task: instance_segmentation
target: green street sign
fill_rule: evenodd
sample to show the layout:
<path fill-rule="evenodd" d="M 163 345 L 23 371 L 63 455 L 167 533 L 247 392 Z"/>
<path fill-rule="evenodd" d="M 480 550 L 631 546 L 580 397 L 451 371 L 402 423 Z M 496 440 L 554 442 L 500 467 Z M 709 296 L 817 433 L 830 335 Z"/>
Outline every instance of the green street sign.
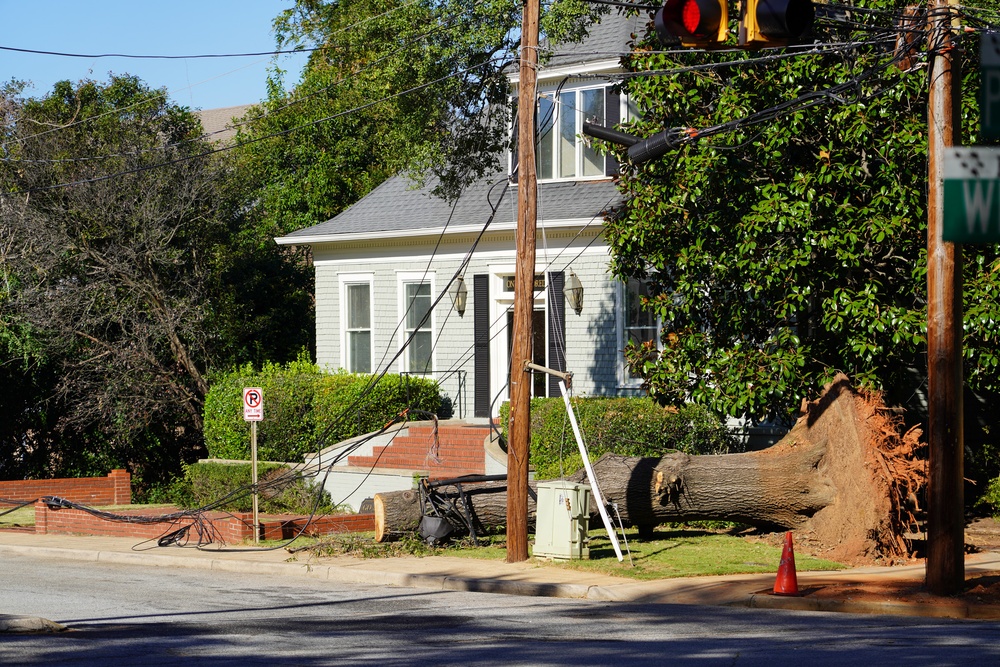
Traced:
<path fill-rule="evenodd" d="M 943 173 L 944 196 L 943 241 L 956 243 L 1000 243 L 1000 147 L 955 147 L 944 150 Z"/>
<path fill-rule="evenodd" d="M 981 82 L 980 86 L 981 134 L 984 139 L 995 139 L 1000 138 L 1000 33 L 984 33 L 981 38 L 980 61 Z"/>

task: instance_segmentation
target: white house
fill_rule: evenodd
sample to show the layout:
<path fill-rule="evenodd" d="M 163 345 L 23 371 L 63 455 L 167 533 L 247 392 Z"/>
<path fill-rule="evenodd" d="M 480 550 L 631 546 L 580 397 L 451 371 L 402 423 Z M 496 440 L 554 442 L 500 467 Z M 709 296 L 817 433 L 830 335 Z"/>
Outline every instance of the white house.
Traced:
<path fill-rule="evenodd" d="M 516 179 L 512 182 L 507 171 L 473 184 L 453 206 L 428 194 L 434 183 L 414 190 L 404 177 L 391 178 L 337 217 L 277 239 L 278 244 L 311 246 L 315 268 L 317 362 L 322 366 L 360 372 L 390 371 L 432 375 L 453 402 L 455 417 L 493 417 L 506 398 L 515 265 Z M 611 158 L 598 155 L 580 133 L 584 119 L 612 126 L 628 115 L 628 105 L 605 80 L 580 78 L 579 74 L 617 71 L 631 34 L 645 29 L 645 18 L 607 16 L 584 43 L 563 48 L 539 69 L 538 209 L 534 353 L 537 364 L 573 371 L 575 395 L 629 395 L 639 393 L 639 382 L 627 373 L 622 352 L 626 339 L 656 339 L 656 322 L 636 306 L 642 285 L 619 283 L 608 274 L 609 252 L 602 234 L 604 213 L 621 200 L 611 176 L 618 168 Z M 583 286 L 583 305 L 578 311 L 570 307 L 564 289 L 574 274 Z M 558 388 L 548 376 L 538 375 L 533 384 L 534 396 L 558 396 Z M 461 282 L 468 290 L 464 306 L 453 298 Z M 471 251 L 468 265 L 459 267 Z"/>

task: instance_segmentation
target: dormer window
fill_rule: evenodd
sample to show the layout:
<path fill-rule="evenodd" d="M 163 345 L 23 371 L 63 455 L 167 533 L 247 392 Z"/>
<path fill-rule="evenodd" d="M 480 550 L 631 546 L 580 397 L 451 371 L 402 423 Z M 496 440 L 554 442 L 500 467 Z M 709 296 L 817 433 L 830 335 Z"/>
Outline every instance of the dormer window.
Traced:
<path fill-rule="evenodd" d="M 605 103 L 607 89 L 603 87 L 554 92 L 540 93 L 537 115 L 539 144 L 536 152 L 538 180 L 548 180 L 605 177 L 605 157 L 596 152 L 582 133 L 584 121 L 604 125 L 606 116 Z"/>

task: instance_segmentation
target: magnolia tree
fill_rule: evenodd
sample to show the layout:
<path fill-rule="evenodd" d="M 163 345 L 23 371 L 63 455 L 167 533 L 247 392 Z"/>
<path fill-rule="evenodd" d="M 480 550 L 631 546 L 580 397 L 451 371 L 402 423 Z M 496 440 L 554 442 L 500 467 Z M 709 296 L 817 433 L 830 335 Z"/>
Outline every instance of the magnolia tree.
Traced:
<path fill-rule="evenodd" d="M 661 157 L 637 166 L 624 162 L 619 183 L 626 203 L 607 223 L 615 276 L 649 281 L 650 297 L 644 305 L 657 315 L 663 329 L 657 341 L 633 341 L 625 352 L 632 369 L 643 377 L 651 396 L 666 404 L 692 400 L 712 407 L 718 414 L 789 423 L 800 406 L 837 372 L 845 372 L 856 384 L 886 391 L 889 402 L 914 408 L 907 417 L 919 422 L 926 379 L 926 266 L 927 92 L 926 47 L 916 38 L 909 61 L 894 55 L 895 22 L 904 4 L 881 1 L 862 12 L 825 12 L 818 16 L 810 36 L 814 48 L 717 55 L 663 50 L 648 39 L 639 39 L 623 86 L 642 114 L 625 129 L 642 137 L 676 127 L 678 144 Z M 1000 389 L 996 343 L 1000 330 L 998 254 L 992 245 L 965 248 L 965 378 L 981 400 L 990 401 Z M 977 74 L 974 62 L 968 66 L 961 120 L 967 137 L 975 143 Z M 972 459 L 985 464 L 994 447 L 979 441 Z M 966 438 L 975 443 L 986 433 L 972 424 Z M 964 39 L 964 53 L 977 52 L 975 36 Z M 966 401 L 972 414 L 979 402 Z"/>

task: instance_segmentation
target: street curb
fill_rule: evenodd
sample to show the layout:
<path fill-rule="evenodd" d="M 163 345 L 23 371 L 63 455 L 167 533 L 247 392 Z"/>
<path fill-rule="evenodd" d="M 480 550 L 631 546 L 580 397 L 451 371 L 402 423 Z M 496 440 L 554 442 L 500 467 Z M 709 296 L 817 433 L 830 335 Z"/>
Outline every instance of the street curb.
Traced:
<path fill-rule="evenodd" d="M 292 576 L 363 585 L 385 585 L 403 587 L 541 597 L 590 599 L 595 601 L 634 602 L 641 598 L 651 602 L 648 591 L 637 598 L 630 584 L 620 591 L 614 586 L 573 583 L 557 583 L 445 574 L 427 574 L 386 571 L 357 565 L 328 565 L 297 562 L 265 562 L 253 560 L 214 558 L 207 552 L 188 556 L 90 550 L 54 547 L 42 547 L 0 544 L 0 553 L 8 552 L 30 557 L 45 557 L 150 567 L 177 567 L 274 576 Z M 735 592 L 728 595 L 710 595 L 702 601 L 694 601 L 690 592 L 680 593 L 677 603 L 779 610 L 984 620 L 1000 620 L 1000 605 L 970 604 L 957 600 L 942 603 L 857 601 L 774 595 L 766 592 L 740 594 Z M 50 621 L 31 617 L 5 617 L 0 614 L 0 632 L 57 632 L 66 628 Z M 655 595 L 657 603 L 670 603 L 674 594 L 663 592 Z"/>
<path fill-rule="evenodd" d="M 60 632 L 67 631 L 66 627 L 50 620 L 38 617 L 0 615 L 0 633 L 29 633 Z"/>
<path fill-rule="evenodd" d="M 61 558 L 105 563 L 162 567 L 180 567 L 252 574 L 305 577 L 344 583 L 379 585 L 473 592 L 481 592 L 513 595 L 570 598 L 587 598 L 592 589 L 599 588 L 588 584 L 549 583 L 466 577 L 442 574 L 414 574 L 371 569 L 292 562 L 278 563 L 150 554 L 84 550 L 50 547 L 24 547 L 12 545 L 0 545 L 0 553 L 7 551 L 30 556 Z"/>
<path fill-rule="evenodd" d="M 898 602 L 851 601 L 784 596 L 763 593 L 749 595 L 745 600 L 734 602 L 727 606 L 778 610 L 830 612 L 877 615 L 909 616 L 913 617 L 970 619 L 987 620 L 1000 619 L 1000 605 L 972 605 L 959 601 L 930 604 Z"/>
<path fill-rule="evenodd" d="M 589 593 L 593 586 L 585 584 L 548 583 L 448 576 L 445 580 L 443 589 L 470 592 L 481 592 L 523 596 L 569 598 L 587 598 Z"/>

